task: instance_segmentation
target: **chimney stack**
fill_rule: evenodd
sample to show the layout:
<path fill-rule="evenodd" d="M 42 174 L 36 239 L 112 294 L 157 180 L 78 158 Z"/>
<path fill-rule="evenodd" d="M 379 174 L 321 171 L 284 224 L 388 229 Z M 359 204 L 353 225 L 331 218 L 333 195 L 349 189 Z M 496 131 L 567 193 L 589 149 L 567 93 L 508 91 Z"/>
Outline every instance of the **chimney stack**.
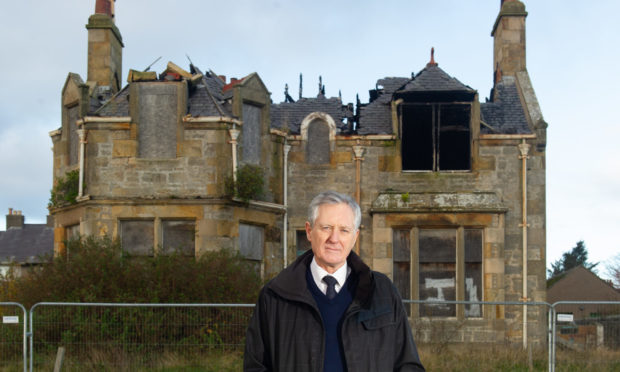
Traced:
<path fill-rule="evenodd" d="M 494 39 L 494 57 L 493 64 L 495 76 L 515 76 L 517 72 L 526 71 L 526 46 L 525 19 L 527 15 L 524 4 L 518 0 L 501 0 L 501 8 L 494 25 L 491 35 Z"/>
<path fill-rule="evenodd" d="M 107 15 L 111 18 L 114 19 L 114 4 L 115 0 L 96 0 L 95 10 L 95 14 L 102 14 Z"/>
<path fill-rule="evenodd" d="M 6 216 L 6 230 L 7 230 L 11 228 L 15 228 L 19 229 L 23 228 L 25 220 L 25 216 L 22 215 L 21 211 L 14 210 L 11 208 L 9 208 L 9 212 Z"/>
<path fill-rule="evenodd" d="M 114 0 L 96 0 L 95 10 L 95 14 L 91 15 L 86 26 L 88 30 L 88 53 L 87 82 L 96 84 L 101 87 L 110 87 L 111 95 L 117 92 L 121 89 L 122 73 L 122 50 L 123 46 L 121 34 L 114 22 Z"/>

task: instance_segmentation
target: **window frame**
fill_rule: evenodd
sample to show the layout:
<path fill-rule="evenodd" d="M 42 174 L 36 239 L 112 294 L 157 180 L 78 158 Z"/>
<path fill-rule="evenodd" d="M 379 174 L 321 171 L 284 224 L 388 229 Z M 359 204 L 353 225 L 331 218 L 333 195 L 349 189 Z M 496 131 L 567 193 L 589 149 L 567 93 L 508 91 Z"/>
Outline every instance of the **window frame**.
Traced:
<path fill-rule="evenodd" d="M 394 241 L 397 231 L 405 232 L 408 231 L 409 245 L 409 294 L 401 292 L 401 296 L 405 299 L 420 300 L 420 261 L 419 257 L 420 253 L 420 230 L 442 230 L 451 229 L 455 230 L 456 237 L 455 256 L 455 274 L 456 292 L 455 296 L 457 301 L 467 301 L 465 297 L 467 292 L 466 283 L 465 230 L 479 230 L 481 235 L 480 240 L 480 297 L 479 301 L 483 301 L 485 295 L 484 286 L 484 275 L 485 271 L 484 262 L 485 226 L 459 225 L 457 226 L 391 226 L 393 243 L 392 248 L 392 266 L 393 280 L 396 286 L 399 280 L 396 276 L 397 274 L 396 265 L 404 261 L 395 261 L 395 252 Z M 453 316 L 424 316 L 421 311 L 422 304 L 413 303 L 406 307 L 409 316 L 424 318 L 455 319 L 464 319 L 468 320 L 485 318 L 484 307 L 480 305 L 480 316 L 466 316 L 466 304 L 456 304 L 455 311 Z"/>
<path fill-rule="evenodd" d="M 398 120 L 400 139 L 401 171 L 406 173 L 427 172 L 455 173 L 472 172 L 474 165 L 475 146 L 474 139 L 474 130 L 473 121 L 474 107 L 473 102 L 461 101 L 452 102 L 442 101 L 436 102 L 403 102 L 398 105 Z M 468 166 L 463 169 L 441 169 L 440 165 L 441 161 L 441 146 L 442 130 L 443 126 L 442 119 L 443 107 L 460 106 L 467 107 L 468 113 L 468 125 L 467 130 L 468 140 L 467 144 L 468 148 Z M 430 107 L 430 114 L 431 126 L 430 130 L 431 142 L 431 166 L 427 169 L 420 167 L 422 169 L 413 169 L 413 161 L 409 160 L 409 157 L 413 157 L 411 147 L 405 151 L 406 145 L 410 146 L 415 145 L 414 138 L 419 132 L 412 129 L 405 129 L 405 116 L 404 111 L 414 106 L 423 107 Z M 405 163 L 409 163 L 406 170 Z M 448 133 L 454 133 L 458 131 L 451 131 Z M 421 143 L 426 143 L 422 138 Z"/>
<path fill-rule="evenodd" d="M 238 247 L 239 255 L 246 261 L 254 263 L 256 266 L 258 274 L 262 277 L 264 277 L 265 266 L 266 246 L 266 226 L 261 224 L 243 221 L 239 221 L 238 226 Z M 261 229 L 262 233 L 262 238 L 260 250 L 261 257 L 258 259 L 244 255 L 242 251 L 242 243 L 241 234 L 242 226 L 247 226 L 253 228 Z"/>

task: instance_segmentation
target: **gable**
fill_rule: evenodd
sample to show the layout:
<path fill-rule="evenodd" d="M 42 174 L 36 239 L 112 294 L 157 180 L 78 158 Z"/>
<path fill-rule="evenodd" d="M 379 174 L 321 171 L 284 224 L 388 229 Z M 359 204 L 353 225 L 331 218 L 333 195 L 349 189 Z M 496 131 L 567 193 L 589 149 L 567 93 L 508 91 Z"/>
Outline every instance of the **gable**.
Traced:
<path fill-rule="evenodd" d="M 66 80 L 62 90 L 62 102 L 63 106 L 70 106 L 78 103 L 81 97 L 81 91 L 80 86 L 84 84 L 80 76 L 74 73 L 69 73 Z"/>

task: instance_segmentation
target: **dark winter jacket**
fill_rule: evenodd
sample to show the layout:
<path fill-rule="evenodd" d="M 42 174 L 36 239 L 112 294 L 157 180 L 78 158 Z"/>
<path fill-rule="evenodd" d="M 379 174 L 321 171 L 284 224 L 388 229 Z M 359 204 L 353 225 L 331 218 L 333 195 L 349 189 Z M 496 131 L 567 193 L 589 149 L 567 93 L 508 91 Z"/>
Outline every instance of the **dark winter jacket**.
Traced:
<path fill-rule="evenodd" d="M 305 276 L 313 257 L 310 249 L 264 287 L 261 292 L 247 332 L 244 360 L 244 371 L 322 372 L 325 340 L 322 318 L 315 301 L 307 287 Z M 355 253 L 351 252 L 347 261 L 352 270 L 348 280 L 356 280 L 357 284 L 353 301 L 346 311 L 342 322 L 341 333 L 342 345 L 348 371 L 352 372 L 409 371 L 425 371 L 419 359 L 406 314 L 401 299 L 391 281 L 383 274 L 370 270 Z"/>

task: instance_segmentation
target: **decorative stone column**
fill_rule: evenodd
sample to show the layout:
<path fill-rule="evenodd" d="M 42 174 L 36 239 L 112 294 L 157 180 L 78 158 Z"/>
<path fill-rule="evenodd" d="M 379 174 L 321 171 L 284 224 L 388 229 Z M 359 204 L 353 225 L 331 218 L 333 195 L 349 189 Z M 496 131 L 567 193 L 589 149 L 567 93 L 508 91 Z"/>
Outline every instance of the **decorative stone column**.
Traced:
<path fill-rule="evenodd" d="M 522 228 L 522 259 L 523 261 L 522 276 L 523 293 L 522 302 L 528 302 L 527 287 L 528 259 L 527 252 L 528 248 L 527 241 L 527 230 L 528 226 L 527 215 L 527 159 L 529 158 L 528 154 L 531 146 L 523 139 L 522 142 L 518 146 L 520 153 L 519 157 L 522 161 L 522 221 L 520 225 Z M 523 350 L 527 349 L 527 306 L 523 306 Z"/>
<path fill-rule="evenodd" d="M 230 129 L 229 130 L 229 134 L 232 140 L 228 141 L 231 144 L 232 148 L 232 161 L 233 181 L 236 185 L 237 180 L 236 177 L 237 177 L 236 173 L 237 167 L 237 139 L 240 133 L 240 131 L 234 127 Z"/>
<path fill-rule="evenodd" d="M 85 154 L 85 146 L 87 143 L 87 129 L 77 129 L 77 133 L 79 137 L 80 148 L 79 159 L 79 180 L 78 193 L 77 200 L 79 201 L 84 198 L 84 176 Z"/>
<path fill-rule="evenodd" d="M 357 140 L 357 144 L 354 146 L 352 148 L 356 165 L 355 186 L 356 187 L 355 196 L 356 201 L 361 208 L 361 163 L 363 159 L 364 149 L 360 144 L 360 140 Z M 360 255 L 360 239 L 359 236 L 355 246 L 355 250 L 356 254 Z"/>

